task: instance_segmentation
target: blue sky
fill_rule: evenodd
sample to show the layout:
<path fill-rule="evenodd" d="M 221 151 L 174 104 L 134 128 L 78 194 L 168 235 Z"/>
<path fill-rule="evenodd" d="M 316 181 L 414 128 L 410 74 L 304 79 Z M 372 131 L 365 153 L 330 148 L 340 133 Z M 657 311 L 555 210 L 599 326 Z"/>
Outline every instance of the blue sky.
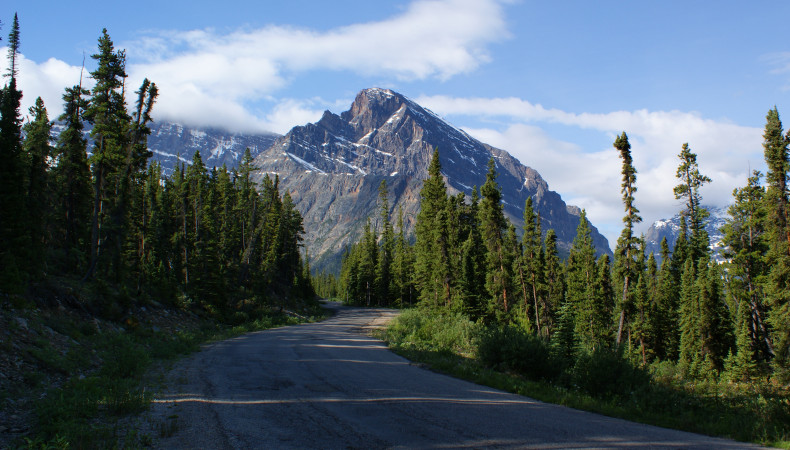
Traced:
<path fill-rule="evenodd" d="M 338 113 L 348 108 L 357 91 L 372 86 L 391 88 L 417 101 L 481 140 L 506 150 L 539 172 L 567 202 L 586 208 L 593 223 L 614 243 L 621 229 L 620 162 L 611 144 L 621 131 L 629 133 L 638 179 L 637 203 L 647 224 L 675 213 L 681 207 L 672 194 L 677 157 L 684 141 L 697 153 L 701 171 L 715 180 L 702 191 L 708 204 L 727 205 L 733 188 L 744 185 L 749 169 L 762 169 L 762 129 L 767 111 L 776 104 L 781 115 L 790 104 L 790 45 L 785 18 L 790 17 L 790 1 L 657 2 L 484 0 L 312 1 L 267 2 L 253 1 L 139 1 L 134 4 L 92 1 L 70 2 L 12 0 L 0 13 L 5 38 L 15 10 L 20 16 L 22 65 L 19 76 L 26 106 L 42 95 L 53 117 L 59 112 L 63 88 L 77 83 L 84 54 L 88 71 L 100 31 L 105 26 L 117 47 L 127 49 L 130 85 L 137 87 L 145 75 L 160 86 L 161 96 L 155 108 L 155 118 L 241 130 L 270 130 L 283 133 L 293 126 L 317 120 L 325 108 Z"/>

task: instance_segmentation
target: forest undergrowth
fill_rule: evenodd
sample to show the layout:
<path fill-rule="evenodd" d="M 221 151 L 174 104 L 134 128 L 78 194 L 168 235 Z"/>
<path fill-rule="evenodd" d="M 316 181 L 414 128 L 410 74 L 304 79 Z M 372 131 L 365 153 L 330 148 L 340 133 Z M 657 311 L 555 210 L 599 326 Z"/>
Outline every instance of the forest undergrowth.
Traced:
<path fill-rule="evenodd" d="M 411 360 L 423 363 L 433 370 L 539 400 L 653 425 L 790 449 L 790 392 L 788 388 L 757 380 L 749 383 L 729 382 L 726 373 L 704 380 L 685 380 L 676 364 L 665 361 L 641 368 L 613 350 L 579 351 L 572 355 L 562 355 L 546 341 L 516 327 L 488 327 L 480 322 L 473 322 L 461 313 L 442 314 L 414 308 L 406 310 L 380 335 L 395 352 Z"/>

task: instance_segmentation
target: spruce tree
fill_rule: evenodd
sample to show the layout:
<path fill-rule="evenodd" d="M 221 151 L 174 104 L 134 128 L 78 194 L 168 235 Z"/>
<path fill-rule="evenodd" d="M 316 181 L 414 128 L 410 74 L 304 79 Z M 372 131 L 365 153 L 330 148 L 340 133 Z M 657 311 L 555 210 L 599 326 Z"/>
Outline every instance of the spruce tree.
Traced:
<path fill-rule="evenodd" d="M 517 280 L 522 292 L 523 304 L 523 310 L 526 314 L 531 308 L 534 314 L 525 318 L 529 320 L 534 317 L 536 331 L 538 335 L 545 335 L 541 323 L 541 317 L 548 308 L 544 293 L 544 282 L 543 278 L 544 270 L 543 253 L 542 249 L 540 219 L 532 207 L 532 200 L 530 196 L 526 201 L 523 215 L 524 225 L 522 240 L 522 250 L 517 259 Z"/>
<path fill-rule="evenodd" d="M 556 313 L 563 303 L 565 298 L 565 278 L 557 247 L 557 237 L 553 229 L 548 229 L 544 242 L 544 270 L 543 277 L 546 289 L 545 295 L 546 303 L 546 309 L 542 311 L 543 313 L 541 321 L 543 325 L 544 337 L 548 339 L 552 337 L 555 329 L 557 320 Z"/>
<path fill-rule="evenodd" d="M 488 170 L 485 183 L 481 188 L 481 200 L 479 208 L 480 226 L 481 234 L 486 253 L 485 258 L 486 282 L 485 284 L 489 299 L 489 311 L 500 320 L 504 320 L 508 318 L 514 297 L 512 293 L 512 269 L 513 247 L 508 248 L 506 244 L 506 234 L 508 226 L 508 222 L 504 215 L 502 204 L 502 195 L 500 186 L 496 182 L 497 174 L 495 160 L 491 158 L 488 164 Z"/>
<path fill-rule="evenodd" d="M 371 220 L 369 218 L 366 223 L 361 243 L 361 257 L 359 269 L 360 273 L 360 287 L 364 296 L 363 305 L 370 306 L 375 294 L 376 272 L 376 262 L 378 259 L 378 254 L 377 237 L 375 232 L 372 228 Z"/>
<path fill-rule="evenodd" d="M 77 85 L 66 89 L 62 97 L 65 104 L 64 112 L 58 119 L 64 123 L 64 128 L 59 137 L 56 152 L 56 165 L 53 170 L 53 191 L 61 193 L 56 208 L 56 218 L 54 222 L 58 227 L 52 240 L 65 250 L 65 258 L 62 265 L 66 270 L 84 274 L 90 229 L 85 225 L 90 222 L 91 206 L 91 189 L 90 170 L 87 159 L 87 141 L 83 135 L 84 128 L 82 115 L 87 105 L 85 98 L 90 92 Z"/>
<path fill-rule="evenodd" d="M 603 323 L 605 314 L 602 299 L 596 296 L 596 286 L 598 279 L 598 271 L 596 267 L 595 250 L 593 246 L 590 228 L 586 218 L 586 212 L 582 210 L 576 236 L 573 242 L 566 264 L 566 296 L 574 315 L 574 334 L 580 347 L 591 350 L 603 346 L 606 335 L 607 326 Z"/>
<path fill-rule="evenodd" d="M 608 255 L 603 255 L 596 261 L 596 274 L 595 283 L 592 290 L 592 297 L 590 321 L 590 342 L 595 343 L 593 348 L 601 348 L 611 346 L 613 328 L 611 319 L 614 313 L 614 304 L 615 300 L 614 289 L 611 273 L 611 263 Z"/>
<path fill-rule="evenodd" d="M 459 283 L 460 287 L 463 311 L 474 321 L 484 317 L 486 313 L 485 268 L 485 254 L 478 222 L 479 198 L 476 187 L 474 187 L 470 206 L 471 226 L 466 240 L 462 246 L 462 253 L 460 267 L 461 274 Z"/>
<path fill-rule="evenodd" d="M 626 214 L 623 219 L 624 228 L 618 240 L 615 255 L 616 259 L 615 263 L 618 280 L 622 285 L 622 293 L 620 297 L 618 306 L 619 312 L 619 319 L 616 340 L 617 347 L 621 344 L 623 331 L 627 324 L 627 317 L 632 305 L 632 299 L 629 293 L 632 284 L 636 282 L 639 276 L 639 270 L 644 262 L 635 259 L 638 253 L 637 249 L 640 243 L 640 239 L 634 235 L 634 226 L 642 221 L 638 210 L 634 204 L 634 195 L 637 190 L 636 185 L 636 172 L 631 155 L 631 147 L 627 136 L 624 131 L 615 141 L 613 145 L 619 151 L 622 162 L 622 180 L 621 191 Z"/>
<path fill-rule="evenodd" d="M 91 223 L 91 239 L 90 264 L 86 278 L 91 278 L 96 270 L 100 257 L 105 257 L 107 261 L 101 266 L 114 268 L 116 279 L 120 273 L 118 249 L 113 244 L 118 244 L 118 230 L 111 219 L 117 212 L 113 206 L 118 199 L 114 196 L 113 188 L 124 160 L 124 148 L 127 143 L 125 132 L 129 119 L 126 109 L 123 91 L 125 76 L 125 52 L 117 51 L 105 28 L 99 40 L 99 52 L 91 56 L 98 64 L 97 69 L 90 73 L 95 82 L 89 105 L 84 114 L 85 119 L 92 124 L 91 136 L 94 142 L 91 160 L 91 166 L 93 170 L 93 211 Z"/>
<path fill-rule="evenodd" d="M 33 120 L 24 126 L 26 137 L 23 148 L 28 175 L 26 181 L 26 198 L 27 202 L 25 210 L 29 216 L 25 219 L 27 239 L 26 266 L 33 277 L 39 277 L 44 269 L 45 249 L 49 241 L 46 226 L 50 219 L 49 179 L 48 160 L 52 154 L 51 139 L 51 130 L 52 126 L 42 99 L 38 97 L 34 106 L 29 111 Z"/>
<path fill-rule="evenodd" d="M 698 267 L 697 285 L 698 284 L 700 314 L 697 318 L 700 329 L 701 343 L 703 354 L 700 359 L 708 370 L 712 366 L 718 373 L 722 370 L 725 357 L 732 351 L 732 323 L 722 294 L 721 281 L 722 277 L 718 265 L 712 261 L 700 260 Z"/>
<path fill-rule="evenodd" d="M 16 62 L 20 45 L 19 23 L 16 13 L 8 40 L 8 53 L 9 65 L 8 72 L 3 75 L 9 79 L 0 93 L 0 159 L 2 163 L 0 167 L 0 291 L 20 293 L 26 276 L 18 267 L 24 263 L 25 233 L 24 220 L 19 220 L 20 217 L 26 217 L 25 206 L 24 171 L 25 166 L 22 155 L 22 120 L 20 111 L 22 94 L 17 87 L 17 66 Z"/>
<path fill-rule="evenodd" d="M 727 259 L 727 290 L 737 314 L 738 364 L 743 367 L 747 355 L 756 357 L 756 361 L 764 362 L 773 358 L 773 346 L 766 319 L 765 290 L 763 280 L 767 279 L 768 271 L 765 256 L 768 250 L 769 242 L 766 229 L 769 225 L 766 220 L 766 210 L 764 206 L 765 189 L 759 184 L 762 174 L 757 170 L 748 179 L 747 185 L 733 191 L 734 203 L 727 209 L 730 217 L 722 229 Z M 743 329 L 747 329 L 749 333 L 743 334 Z M 744 340 L 748 336 L 748 342 Z"/>
<path fill-rule="evenodd" d="M 705 221 L 710 214 L 701 204 L 702 197 L 698 190 L 704 185 L 711 182 L 710 178 L 700 173 L 696 159 L 697 155 L 691 151 L 687 143 L 684 143 L 679 156 L 680 162 L 675 176 L 681 181 L 674 189 L 675 198 L 685 200 L 685 208 L 681 214 L 686 218 L 689 229 L 689 239 L 688 255 L 695 264 L 704 256 L 708 255 L 709 239 L 705 227 Z"/>
<path fill-rule="evenodd" d="M 394 230 L 390 218 L 390 213 L 387 184 L 384 178 L 379 185 L 379 199 L 381 230 L 381 239 L 376 270 L 376 300 L 378 305 L 387 304 L 392 303 L 392 292 L 393 288 L 392 271 L 392 265 L 395 242 Z"/>
<path fill-rule="evenodd" d="M 679 278 L 675 274 L 673 268 L 673 261 L 670 256 L 669 246 L 665 237 L 661 242 L 661 248 L 662 262 L 658 275 L 656 296 L 655 300 L 657 313 L 656 322 L 656 352 L 659 359 L 677 360 L 679 346 L 678 321 Z"/>
<path fill-rule="evenodd" d="M 397 306 L 401 307 L 413 304 L 414 287 L 412 278 L 414 262 L 413 253 L 413 249 L 407 241 L 402 207 L 399 206 L 398 211 L 397 222 L 398 232 L 396 236 L 393 257 L 393 280 Z"/>
<path fill-rule="evenodd" d="M 415 247 L 414 281 L 420 295 L 420 300 L 426 305 L 435 307 L 444 301 L 445 283 L 444 267 L 447 267 L 448 250 L 446 246 L 447 239 L 445 222 L 446 218 L 445 208 L 447 201 L 446 185 L 442 176 L 438 149 L 435 149 L 428 170 L 428 177 L 424 182 L 420 195 L 420 210 L 417 216 L 415 231 L 416 242 Z"/>
<path fill-rule="evenodd" d="M 729 379 L 733 381 L 742 381 L 746 382 L 750 381 L 759 374 L 758 361 L 759 357 L 755 349 L 754 344 L 753 333 L 751 325 L 751 309 L 746 302 L 741 302 L 737 307 L 736 311 L 735 330 L 735 354 L 730 353 L 726 361 L 726 369 Z"/>
<path fill-rule="evenodd" d="M 769 248 L 766 257 L 766 263 L 770 268 L 765 285 L 765 292 L 770 309 L 768 321 L 772 329 L 773 339 L 774 363 L 777 375 L 784 380 L 790 379 L 790 226 L 788 226 L 788 216 L 790 212 L 790 194 L 788 190 L 788 170 L 790 170 L 790 157 L 788 153 L 788 144 L 790 136 L 783 135 L 782 125 L 778 112 L 775 107 L 767 114 L 763 145 L 767 168 L 765 201 L 767 217 Z"/>
<path fill-rule="evenodd" d="M 659 352 L 663 351 L 663 336 L 661 333 L 662 317 L 659 271 L 654 254 L 651 252 L 647 260 L 647 268 L 644 273 L 645 283 L 645 290 L 643 302 L 637 304 L 637 309 L 645 325 L 644 329 L 646 336 L 644 341 L 643 364 L 659 356 Z"/>
<path fill-rule="evenodd" d="M 701 328 L 698 322 L 701 312 L 699 304 L 699 287 L 696 282 L 697 274 L 696 268 L 692 259 L 688 257 L 684 263 L 680 286 L 679 307 L 679 364 L 686 374 L 695 377 L 700 375 L 699 357 L 702 353 L 702 344 Z"/>

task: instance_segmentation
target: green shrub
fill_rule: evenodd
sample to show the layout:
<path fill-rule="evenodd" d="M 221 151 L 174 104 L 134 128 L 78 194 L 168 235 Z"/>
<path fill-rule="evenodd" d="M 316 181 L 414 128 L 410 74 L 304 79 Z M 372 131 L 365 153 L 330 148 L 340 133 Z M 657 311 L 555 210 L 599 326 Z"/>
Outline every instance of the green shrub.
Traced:
<path fill-rule="evenodd" d="M 385 339 L 401 346 L 427 350 L 454 352 L 464 354 L 473 354 L 475 350 L 475 343 L 479 334 L 480 326 L 471 321 L 464 315 L 460 313 L 443 314 L 432 314 L 420 309 L 409 309 L 403 311 L 390 325 L 385 334 Z"/>
<path fill-rule="evenodd" d="M 628 396 L 637 390 L 650 389 L 650 377 L 647 372 L 633 365 L 614 350 L 604 348 L 600 348 L 589 352 L 582 352 L 578 355 L 571 374 L 571 381 L 573 385 L 582 391 L 594 396 L 602 397 L 609 396 Z"/>
<path fill-rule="evenodd" d="M 482 332 L 478 345 L 478 358 L 485 365 L 495 369 L 513 370 L 531 380 L 549 380 L 558 377 L 563 371 L 564 367 L 561 360 L 553 356 L 549 346 L 544 340 L 516 327 L 506 326 L 502 327 L 491 327 Z"/>
<path fill-rule="evenodd" d="M 136 378 L 140 377 L 148 366 L 150 362 L 150 356 L 144 347 L 134 342 L 131 337 L 125 334 L 118 334 L 110 336 L 106 343 L 106 347 L 102 355 L 103 363 L 101 370 L 101 375 L 111 379 Z"/>

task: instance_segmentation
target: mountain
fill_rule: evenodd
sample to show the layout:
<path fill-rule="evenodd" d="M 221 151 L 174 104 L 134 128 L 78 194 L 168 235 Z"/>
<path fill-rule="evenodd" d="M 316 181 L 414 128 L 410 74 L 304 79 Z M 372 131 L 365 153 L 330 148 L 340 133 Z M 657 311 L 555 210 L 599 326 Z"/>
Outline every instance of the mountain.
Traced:
<path fill-rule="evenodd" d="M 534 208 L 540 213 L 543 230 L 555 229 L 562 253 L 567 253 L 578 226 L 580 209 L 566 204 L 557 193 L 549 190 L 548 185 L 535 170 L 525 166 L 505 151 L 480 142 L 404 96 L 389 90 L 374 88 L 360 91 L 349 110 L 337 115 L 327 110 L 318 122 L 295 127 L 255 158 L 256 176 L 259 181 L 266 174 L 279 176 L 281 190 L 289 192 L 303 216 L 306 230 L 305 244 L 309 250 L 313 269 L 337 269 L 340 256 L 347 245 L 358 239 L 366 219 L 378 219 L 377 199 L 379 183 L 386 178 L 390 195 L 391 211 L 395 217 L 400 206 L 403 210 L 406 229 L 412 231 L 419 206 L 419 194 L 434 148 L 438 148 L 443 173 L 451 193 L 471 193 L 473 187 L 484 184 L 489 159 L 494 158 L 503 195 L 504 211 L 520 231 L 523 225 L 523 208 L 527 198 L 532 196 Z M 599 252 L 612 254 L 606 239 L 592 226 L 594 243 Z"/>
<path fill-rule="evenodd" d="M 653 252 L 659 265 L 661 260 L 661 240 L 666 238 L 671 252 L 680 233 L 680 221 L 681 215 L 679 213 L 669 219 L 664 219 L 656 221 L 651 225 L 645 235 L 646 245 L 646 254 L 648 255 Z M 720 262 L 724 260 L 721 254 L 723 247 L 722 241 L 724 236 L 720 230 L 729 216 L 726 208 L 722 208 L 709 206 L 703 206 L 708 210 L 710 214 L 705 227 L 710 239 L 710 248 L 713 254 L 714 259 Z"/>
<path fill-rule="evenodd" d="M 152 160 L 158 161 L 162 167 L 165 175 L 170 175 L 178 162 L 190 165 L 195 151 L 199 150 L 204 163 L 209 168 L 220 167 L 224 164 L 229 168 L 236 168 L 244 154 L 245 148 L 250 148 L 253 157 L 271 146 L 280 135 L 272 133 L 259 133 L 255 134 L 233 133 L 218 129 L 190 127 L 175 123 L 154 121 L 148 125 L 152 132 L 147 141 L 148 149 L 153 152 Z M 52 134 L 55 141 L 63 130 L 64 124 L 57 121 L 53 126 Z M 90 124 L 86 124 L 85 137 L 89 139 L 88 150 L 90 154 L 92 144 L 90 140 Z"/>
<path fill-rule="evenodd" d="M 153 159 L 160 162 L 166 174 L 170 174 L 179 160 L 189 164 L 196 150 L 200 150 L 202 160 L 207 167 L 220 167 L 224 164 L 229 168 L 235 168 L 243 157 L 245 149 L 249 147 L 253 157 L 271 146 L 280 135 L 269 133 L 259 133 L 255 134 L 233 133 L 217 129 L 207 128 L 196 128 L 168 122 L 154 122 L 149 125 L 151 132 L 147 142 L 149 150 L 153 152 Z"/>

